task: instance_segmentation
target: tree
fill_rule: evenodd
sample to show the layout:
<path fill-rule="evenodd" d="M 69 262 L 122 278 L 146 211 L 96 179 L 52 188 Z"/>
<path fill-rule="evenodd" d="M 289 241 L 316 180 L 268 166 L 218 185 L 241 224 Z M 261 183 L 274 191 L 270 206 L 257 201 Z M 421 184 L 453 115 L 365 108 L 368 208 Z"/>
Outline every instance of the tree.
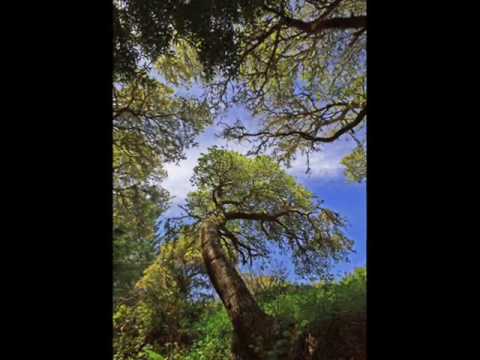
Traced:
<path fill-rule="evenodd" d="M 136 74 L 133 80 L 113 83 L 113 141 L 114 195 L 114 298 L 116 304 L 121 298 L 126 297 L 144 270 L 156 257 L 156 225 L 159 215 L 168 208 L 169 194 L 160 185 L 166 174 L 163 168 L 163 163 L 183 159 L 185 149 L 195 144 L 194 139 L 211 121 L 211 115 L 207 104 L 194 98 L 179 95 L 175 93 L 174 86 L 187 86 L 198 74 L 198 67 L 195 62 L 195 58 L 183 42 L 174 47 L 176 57 L 161 57 L 155 66 L 165 74 L 165 80 L 157 80 L 145 69 L 136 68 Z"/>
<path fill-rule="evenodd" d="M 233 71 L 238 53 L 235 42 L 236 36 L 236 25 L 244 23 L 248 19 L 252 19 L 255 11 L 259 8 L 262 0 L 238 0 L 226 1 L 204 0 L 189 1 L 167 0 L 118 0 L 114 2 L 113 23 L 113 30 L 115 69 L 123 77 L 130 78 L 134 75 L 136 67 L 143 61 L 155 61 L 160 56 L 170 53 L 171 44 L 179 39 L 186 40 L 197 49 L 201 61 L 205 66 L 207 76 L 211 77 L 218 67 L 227 73 Z"/>
<path fill-rule="evenodd" d="M 272 155 L 287 163 L 299 152 L 308 153 L 319 150 L 323 144 L 330 143 L 346 135 L 353 135 L 365 125 L 367 112 L 366 89 L 366 28 L 365 1 L 360 0 L 301 1 L 264 5 L 262 14 L 242 30 L 241 53 L 239 71 L 236 77 L 226 77 L 214 85 L 218 97 L 242 103 L 260 120 L 255 131 L 248 130 L 240 123 L 225 126 L 224 135 L 228 138 L 253 142 L 255 154 L 270 150 Z M 229 98 L 228 86 L 232 88 Z"/>
<path fill-rule="evenodd" d="M 196 240 L 189 237 L 186 233 L 182 233 L 175 241 L 162 246 L 159 254 L 153 263 L 145 269 L 144 274 L 136 284 L 130 300 L 118 306 L 114 316 L 114 360 L 147 359 L 143 352 L 149 348 L 164 354 L 169 344 L 176 344 L 180 346 L 186 346 L 190 344 L 194 336 L 191 332 L 191 324 L 198 319 L 203 305 L 201 300 L 206 298 L 201 292 L 208 286 L 205 277 L 205 272 L 199 247 L 191 247 Z"/>
<path fill-rule="evenodd" d="M 309 153 L 320 149 L 322 144 L 329 143 L 360 130 L 366 121 L 367 110 L 366 91 L 366 0 L 234 0 L 230 1 L 200 0 L 196 1 L 124 0 L 116 2 L 115 56 L 121 64 L 138 63 L 142 57 L 154 61 L 159 55 L 168 53 L 171 45 L 180 39 L 190 44 L 198 53 L 198 58 L 211 85 L 208 91 L 214 103 L 228 105 L 232 102 L 242 103 L 261 120 L 255 131 L 249 131 L 241 123 L 226 126 L 224 134 L 227 138 L 253 141 L 255 154 L 272 149 L 272 155 L 287 163 L 299 152 Z"/>
<path fill-rule="evenodd" d="M 148 186 L 143 184 L 115 192 L 113 212 L 114 225 L 113 234 L 113 274 L 114 304 L 116 305 L 129 297 L 130 292 L 136 282 L 142 275 L 144 269 L 155 259 L 157 238 L 156 240 L 155 226 L 158 218 L 166 207 L 167 193 L 155 186 Z"/>
<path fill-rule="evenodd" d="M 277 246 L 286 251 L 290 251 L 297 271 L 301 275 L 315 275 L 319 277 L 326 275 L 330 264 L 343 259 L 351 249 L 352 242 L 341 232 L 345 222 L 339 215 L 314 201 L 312 193 L 295 182 L 294 178 L 286 174 L 275 161 L 265 156 L 249 158 L 234 152 L 213 148 L 198 160 L 192 181 L 198 189 L 188 195 L 186 210 L 195 221 L 192 225 L 199 235 L 203 259 L 208 276 L 226 308 L 235 331 L 234 351 L 240 358 L 255 359 L 264 358 L 266 352 L 274 347 L 274 339 L 278 338 L 278 327 L 273 319 L 265 314 L 260 308 L 239 274 L 234 264 L 226 255 L 225 249 L 236 253 L 243 263 L 256 259 L 269 257 L 271 246 Z"/>

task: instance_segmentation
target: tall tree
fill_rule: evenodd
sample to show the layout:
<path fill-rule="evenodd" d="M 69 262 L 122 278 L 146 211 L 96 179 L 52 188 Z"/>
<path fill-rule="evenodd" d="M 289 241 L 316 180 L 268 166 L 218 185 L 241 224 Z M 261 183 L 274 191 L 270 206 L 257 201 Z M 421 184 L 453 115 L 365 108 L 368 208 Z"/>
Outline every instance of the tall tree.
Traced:
<path fill-rule="evenodd" d="M 165 162 L 177 161 L 183 158 L 185 149 L 195 144 L 195 138 L 211 121 L 211 115 L 207 104 L 194 98 L 177 94 L 174 87 L 189 86 L 198 74 L 198 63 L 188 47 L 183 43 L 179 43 L 173 48 L 174 55 L 164 56 L 158 59 L 156 66 L 164 75 L 163 79 L 154 78 L 152 70 L 137 67 L 134 78 L 130 80 L 116 81 L 113 88 L 113 136 L 114 232 L 114 292 L 116 300 L 127 295 L 144 270 L 155 259 L 156 225 L 158 217 L 168 206 L 169 194 L 160 185 L 166 174 L 162 167 Z"/>
<path fill-rule="evenodd" d="M 199 234 L 203 260 L 210 280 L 225 306 L 234 327 L 236 336 L 233 349 L 239 359 L 264 359 L 267 351 L 273 349 L 278 329 L 274 320 L 262 311 L 248 289 L 234 264 L 226 254 L 226 250 L 236 253 L 243 262 L 269 257 L 272 245 L 291 253 L 298 275 L 326 276 L 330 263 L 343 259 L 351 249 L 352 242 L 341 232 L 344 223 L 339 214 L 322 207 L 320 203 L 315 202 L 311 193 L 295 182 L 294 178 L 286 174 L 274 160 L 264 156 L 249 158 L 236 153 L 213 148 L 199 159 L 192 181 L 198 190 L 189 194 L 186 210 L 195 221 L 194 226 Z"/>
<path fill-rule="evenodd" d="M 114 300 L 115 306 L 127 298 L 135 283 L 142 275 L 144 269 L 155 259 L 156 249 L 156 223 L 157 219 L 165 209 L 168 193 L 156 186 L 141 184 L 129 188 L 115 191 L 114 195 L 113 214 L 114 221 L 113 238 L 113 278 Z"/>

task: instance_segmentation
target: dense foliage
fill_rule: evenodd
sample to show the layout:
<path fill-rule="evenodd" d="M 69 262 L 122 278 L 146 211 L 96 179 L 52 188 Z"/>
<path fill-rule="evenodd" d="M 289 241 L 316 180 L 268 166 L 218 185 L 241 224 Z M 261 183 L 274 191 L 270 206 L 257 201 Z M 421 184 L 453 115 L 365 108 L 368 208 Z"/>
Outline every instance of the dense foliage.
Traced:
<path fill-rule="evenodd" d="M 171 43 L 180 38 L 187 39 L 198 48 L 199 55 L 209 74 L 212 74 L 214 69 L 218 67 L 227 72 L 237 60 L 237 47 L 238 27 L 248 20 L 252 21 L 255 12 L 261 4 L 262 0 L 238 0 L 226 1 L 204 0 L 189 1 L 173 0 L 116 0 L 114 4 L 114 57 L 116 61 L 117 71 L 127 76 L 133 74 L 140 61 L 144 58 L 154 60 L 160 56 L 169 53 Z"/>
<path fill-rule="evenodd" d="M 357 359 L 365 358 L 365 332 L 360 330 L 365 327 L 366 305 L 366 269 L 360 268 L 337 282 L 329 283 L 315 283 L 311 285 L 302 285 L 285 282 L 283 286 L 266 287 L 256 295 L 262 307 L 269 313 L 279 318 L 286 324 L 295 324 L 285 328 L 285 342 L 293 345 L 301 334 L 310 334 L 316 347 L 312 359 L 321 358 L 320 354 L 330 354 L 328 358 L 353 356 Z M 125 327 L 133 322 L 139 324 L 139 334 L 149 325 L 150 332 L 177 334 L 183 330 L 189 336 L 163 338 L 159 336 L 147 340 L 143 337 L 142 348 L 136 342 L 116 344 L 116 359 L 149 359 L 216 360 L 231 359 L 230 342 L 233 330 L 225 309 L 219 302 L 212 299 L 208 301 L 199 301 L 195 303 L 177 303 L 175 307 L 184 307 L 182 311 L 183 322 L 166 321 L 159 317 L 157 322 L 152 321 L 152 308 L 145 307 L 145 303 L 139 302 L 129 307 L 122 307 L 117 313 L 115 319 L 117 327 Z M 150 303 L 151 307 L 158 307 L 161 303 Z M 332 349 L 332 343 L 337 345 L 337 349 Z M 338 331 L 341 331 L 341 339 L 338 338 Z M 155 357 L 157 353 L 161 357 Z"/>
<path fill-rule="evenodd" d="M 361 0 L 334 1 L 295 1 L 272 3 L 266 2 L 262 15 L 256 17 L 254 21 L 242 30 L 244 40 L 240 44 L 242 61 L 236 78 L 224 78 L 214 85 L 217 95 L 226 101 L 243 103 L 256 117 L 256 131 L 249 130 L 240 122 L 234 125 L 227 125 L 224 133 L 228 138 L 251 141 L 256 153 L 267 151 L 287 163 L 299 152 L 309 153 L 321 149 L 323 145 L 359 131 L 365 122 L 367 109 L 366 94 L 366 2 Z"/>
<path fill-rule="evenodd" d="M 199 221 L 212 216 L 216 216 L 223 219 L 220 228 L 222 238 L 229 249 L 240 256 L 243 262 L 251 261 L 255 258 L 269 257 L 269 244 L 291 252 L 298 274 L 313 276 L 326 274 L 329 266 L 332 262 L 343 260 L 351 249 L 352 243 L 343 233 L 344 221 L 340 215 L 322 206 L 306 188 L 297 183 L 295 179 L 283 170 L 278 163 L 265 156 L 247 157 L 235 152 L 213 148 L 199 159 L 191 181 L 198 189 L 188 195 L 187 207 L 191 216 Z"/>
<path fill-rule="evenodd" d="M 209 286 L 204 276 L 204 270 L 199 251 L 189 245 L 193 241 L 187 237 L 181 236 L 176 242 L 164 245 L 160 250 L 160 254 L 157 258 L 144 272 L 143 276 L 136 284 L 130 298 L 117 307 L 114 318 L 114 336 L 115 360 L 146 359 L 145 350 L 170 350 L 170 344 L 190 344 L 192 336 L 191 329 L 193 321 L 197 320 L 204 300 L 209 298 L 209 294 L 201 291 Z"/>
<path fill-rule="evenodd" d="M 270 150 L 280 159 L 289 162 L 298 151 L 310 153 L 319 149 L 322 144 L 334 141 L 346 134 L 354 135 L 365 122 L 367 109 L 366 96 L 366 0 L 294 0 L 235 0 L 229 1 L 199 0 L 195 1 L 119 0 L 115 2 L 114 21 L 114 56 L 119 74 L 132 74 L 142 58 L 147 62 L 155 62 L 158 57 L 170 54 L 174 45 L 180 41 L 187 42 L 196 49 L 203 73 L 209 81 L 209 94 L 213 101 L 227 106 L 236 102 L 244 103 L 260 122 L 257 131 L 249 131 L 240 123 L 226 128 L 224 133 L 228 138 L 253 141 L 257 152 Z"/>
<path fill-rule="evenodd" d="M 164 79 L 155 78 L 154 74 L 143 69 L 137 69 L 135 78 L 127 81 L 115 81 L 113 88 L 113 110 L 114 226 L 114 298 L 116 303 L 123 297 L 127 296 L 144 270 L 156 257 L 156 227 L 158 218 L 168 206 L 169 194 L 160 185 L 166 174 L 163 168 L 164 162 L 183 160 L 185 150 L 195 144 L 195 138 L 211 121 L 211 115 L 207 104 L 195 98 L 177 94 L 175 87 L 189 87 L 198 75 L 198 69 L 193 50 L 184 43 L 179 43 L 175 48 L 174 56 L 164 56 L 157 59 L 156 68 L 164 75 Z"/>

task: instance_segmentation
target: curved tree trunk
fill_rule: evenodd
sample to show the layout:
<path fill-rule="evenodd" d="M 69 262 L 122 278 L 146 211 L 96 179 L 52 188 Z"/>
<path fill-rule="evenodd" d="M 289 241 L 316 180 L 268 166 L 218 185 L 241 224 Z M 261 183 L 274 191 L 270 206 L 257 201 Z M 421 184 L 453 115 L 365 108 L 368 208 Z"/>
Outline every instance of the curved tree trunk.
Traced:
<path fill-rule="evenodd" d="M 208 275 L 214 287 L 221 299 L 232 322 L 235 335 L 233 350 L 238 359 L 252 360 L 263 359 L 263 352 L 269 348 L 274 336 L 275 331 L 274 320 L 261 310 L 234 266 L 226 257 L 220 245 L 217 230 L 217 225 L 214 220 L 205 220 L 201 228 L 201 240 L 202 254 Z"/>

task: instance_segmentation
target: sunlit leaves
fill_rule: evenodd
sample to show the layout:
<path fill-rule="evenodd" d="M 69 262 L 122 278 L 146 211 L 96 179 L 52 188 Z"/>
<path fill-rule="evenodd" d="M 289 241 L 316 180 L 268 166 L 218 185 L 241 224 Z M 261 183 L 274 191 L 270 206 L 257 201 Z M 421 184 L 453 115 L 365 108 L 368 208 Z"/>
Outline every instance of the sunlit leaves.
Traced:
<path fill-rule="evenodd" d="M 192 246 L 195 240 L 181 234 L 177 241 L 165 244 L 160 248 L 159 255 L 151 265 L 147 267 L 141 279 L 136 283 L 135 290 L 131 293 L 128 301 L 118 306 L 114 315 L 114 347 L 116 360 L 143 359 L 142 351 L 148 349 L 164 353 L 169 344 L 178 343 L 191 337 L 191 325 L 199 317 L 202 304 L 199 300 L 203 298 L 200 291 L 208 286 L 204 274 L 203 263 L 198 246 Z"/>
<path fill-rule="evenodd" d="M 135 79 L 128 81 L 115 83 L 113 90 L 113 162 L 114 176 L 113 180 L 114 194 L 114 279 L 115 300 L 119 300 L 127 295 L 144 270 L 154 259 L 157 245 L 156 226 L 158 217 L 168 207 L 169 195 L 161 186 L 161 182 L 166 176 L 163 166 L 164 162 L 183 160 L 185 150 L 195 144 L 195 138 L 211 121 L 211 115 L 207 104 L 198 100 L 179 96 L 168 80 L 155 79 L 152 74 L 143 69 L 137 69 Z M 180 44 L 176 50 L 179 56 L 163 57 L 159 60 L 159 67 L 167 74 L 176 74 L 176 78 L 170 76 L 170 80 L 179 83 L 192 82 L 196 76 L 191 62 L 184 63 L 190 57 L 192 50 L 185 45 Z"/>
<path fill-rule="evenodd" d="M 299 153 L 309 153 L 320 150 L 322 143 L 334 141 L 345 133 L 338 131 L 353 123 L 355 128 L 365 121 L 365 115 L 357 123 L 357 117 L 366 107 L 366 27 L 330 28 L 318 32 L 307 30 L 295 22 L 305 23 L 338 18 L 347 19 L 353 16 L 366 16 L 366 3 L 362 0 L 312 2 L 295 1 L 280 5 L 274 2 L 268 3 L 268 10 L 244 27 L 239 37 L 242 60 L 235 81 L 232 99 L 245 105 L 258 118 L 257 131 L 248 131 L 236 125 L 226 127 L 224 135 L 230 139 L 247 140 L 253 143 L 255 153 L 267 152 L 287 164 Z M 218 97 L 226 97 L 226 81 L 212 87 Z"/>
<path fill-rule="evenodd" d="M 342 163 L 345 167 L 345 174 L 348 179 L 354 182 L 361 182 L 365 180 L 367 175 L 366 154 L 363 146 L 358 146 L 354 151 L 343 159 Z"/>
<path fill-rule="evenodd" d="M 198 55 L 195 49 L 185 41 L 179 40 L 173 45 L 172 45 L 174 53 L 159 57 L 155 64 L 157 71 L 170 83 L 175 86 L 186 85 L 191 85 L 194 80 L 199 80 L 202 75 L 203 68 L 198 59 Z"/>
<path fill-rule="evenodd" d="M 199 189 L 188 195 L 187 206 L 190 212 L 199 221 L 214 216 L 224 220 L 224 224 L 220 226 L 220 233 L 226 244 L 240 254 L 242 261 L 268 257 L 270 253 L 269 243 L 276 245 L 286 253 L 290 253 L 293 257 L 297 272 L 301 275 L 323 276 L 327 273 L 331 263 L 342 260 L 351 249 L 352 243 L 343 232 L 344 222 L 340 215 L 330 210 L 323 208 L 314 199 L 312 193 L 299 184 L 281 168 L 279 164 L 267 156 L 246 157 L 234 152 L 213 148 L 200 157 L 191 182 Z"/>

